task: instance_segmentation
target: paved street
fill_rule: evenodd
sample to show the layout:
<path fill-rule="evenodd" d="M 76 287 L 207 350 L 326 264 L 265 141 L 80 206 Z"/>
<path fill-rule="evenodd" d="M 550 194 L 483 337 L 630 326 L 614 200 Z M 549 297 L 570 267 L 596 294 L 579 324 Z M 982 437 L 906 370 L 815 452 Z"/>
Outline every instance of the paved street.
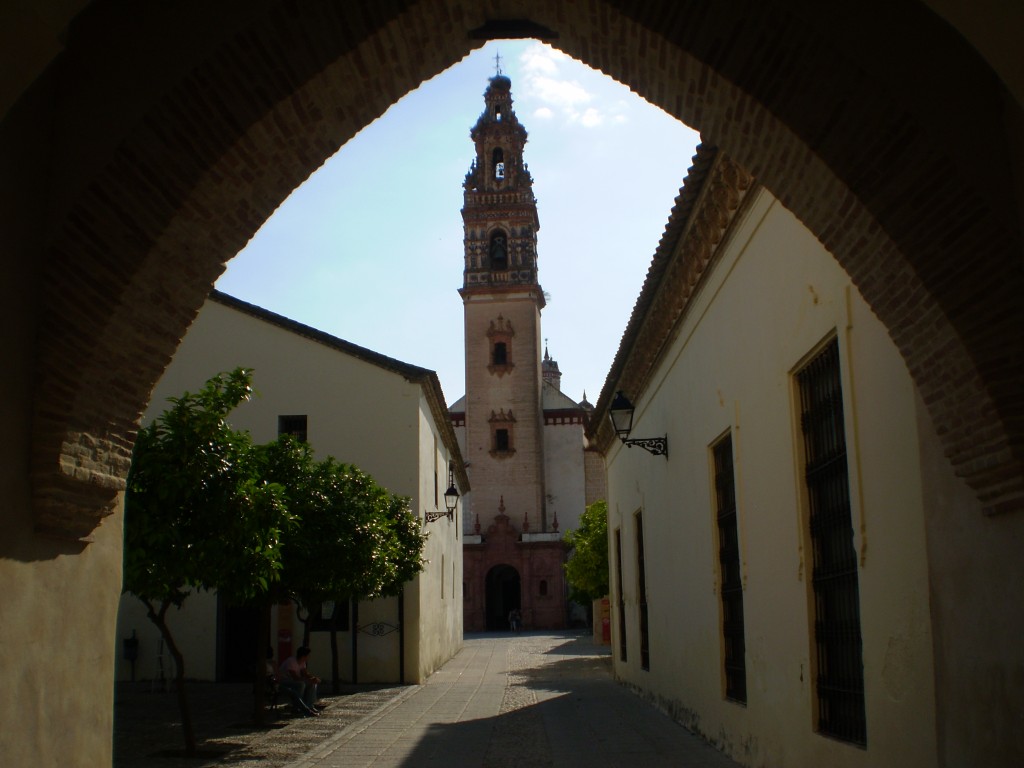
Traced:
<path fill-rule="evenodd" d="M 375 713 L 331 737 L 305 755 L 289 764 L 289 768 L 357 768 L 361 766 L 417 768 L 440 766 L 447 768 L 529 768 L 581 766 L 603 768 L 671 766 L 675 768 L 736 768 L 736 764 L 611 679 L 609 650 L 595 647 L 588 638 L 562 633 L 468 635 L 464 649 L 423 685 L 406 689 Z"/>

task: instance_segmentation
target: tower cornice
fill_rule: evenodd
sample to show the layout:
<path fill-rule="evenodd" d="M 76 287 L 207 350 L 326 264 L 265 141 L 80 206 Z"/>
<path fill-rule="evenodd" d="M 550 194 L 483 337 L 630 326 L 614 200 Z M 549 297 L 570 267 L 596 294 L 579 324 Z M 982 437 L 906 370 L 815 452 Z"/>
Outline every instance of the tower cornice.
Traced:
<path fill-rule="evenodd" d="M 465 286 L 459 289 L 459 293 L 465 303 L 485 301 L 499 301 L 508 302 L 521 300 L 535 302 L 540 310 L 546 305 L 543 289 L 536 283 L 500 283 L 498 284 L 475 284 Z"/>

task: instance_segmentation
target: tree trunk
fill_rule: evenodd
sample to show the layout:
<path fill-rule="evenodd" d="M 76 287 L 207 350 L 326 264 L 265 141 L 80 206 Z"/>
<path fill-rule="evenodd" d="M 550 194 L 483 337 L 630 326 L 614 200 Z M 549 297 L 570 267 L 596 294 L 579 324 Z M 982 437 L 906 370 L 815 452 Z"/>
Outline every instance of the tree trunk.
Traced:
<path fill-rule="evenodd" d="M 268 658 L 267 650 L 272 650 L 270 643 L 271 613 L 271 605 L 269 601 L 260 610 L 260 616 L 254 644 L 253 667 L 254 671 L 253 684 L 253 722 L 260 727 L 266 725 L 266 703 L 268 682 L 267 677 L 271 670 L 267 668 Z M 271 661 L 271 667 L 275 666 Z"/>
<path fill-rule="evenodd" d="M 159 612 L 155 611 L 151 603 L 140 598 L 147 609 L 148 616 L 158 628 L 175 662 L 176 671 L 175 676 L 175 684 L 181 717 L 182 729 L 185 742 L 185 750 L 188 755 L 194 755 L 197 749 L 194 731 L 185 688 L 185 677 L 184 658 L 177 646 L 166 622 L 166 614 L 171 604 L 170 601 L 162 601 Z"/>
<path fill-rule="evenodd" d="M 331 659 L 332 667 L 332 693 L 338 696 L 340 688 L 340 680 L 338 656 L 337 629 L 337 616 L 341 605 L 340 601 L 335 604 L 335 609 L 332 615 L 331 621 L 330 634 Z"/>

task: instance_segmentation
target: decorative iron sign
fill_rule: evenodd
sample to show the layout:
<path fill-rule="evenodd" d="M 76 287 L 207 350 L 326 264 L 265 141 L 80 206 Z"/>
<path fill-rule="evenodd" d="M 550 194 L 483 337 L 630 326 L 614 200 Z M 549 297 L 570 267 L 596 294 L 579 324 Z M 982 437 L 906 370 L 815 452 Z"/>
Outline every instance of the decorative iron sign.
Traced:
<path fill-rule="evenodd" d="M 357 627 L 357 631 L 371 636 L 382 637 L 400 629 L 400 626 L 384 622 L 376 622 L 363 625 Z"/>

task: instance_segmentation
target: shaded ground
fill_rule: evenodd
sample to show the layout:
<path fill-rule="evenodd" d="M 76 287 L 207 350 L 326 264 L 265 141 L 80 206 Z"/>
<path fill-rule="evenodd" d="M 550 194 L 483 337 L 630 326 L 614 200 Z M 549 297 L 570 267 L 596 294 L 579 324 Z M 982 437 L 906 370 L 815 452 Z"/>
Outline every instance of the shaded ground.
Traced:
<path fill-rule="evenodd" d="M 184 745 L 176 696 L 173 691 L 153 692 L 147 683 L 119 683 L 115 691 L 114 768 L 195 768 L 224 765 L 267 768 L 283 766 L 409 691 L 410 686 L 343 686 L 339 695 L 322 697 L 327 706 L 318 719 L 292 716 L 289 706 L 280 702 L 276 709 L 268 711 L 268 728 L 258 729 L 252 724 L 252 690 L 250 684 L 188 683 L 188 693 L 200 757 L 188 758 L 181 755 Z"/>

